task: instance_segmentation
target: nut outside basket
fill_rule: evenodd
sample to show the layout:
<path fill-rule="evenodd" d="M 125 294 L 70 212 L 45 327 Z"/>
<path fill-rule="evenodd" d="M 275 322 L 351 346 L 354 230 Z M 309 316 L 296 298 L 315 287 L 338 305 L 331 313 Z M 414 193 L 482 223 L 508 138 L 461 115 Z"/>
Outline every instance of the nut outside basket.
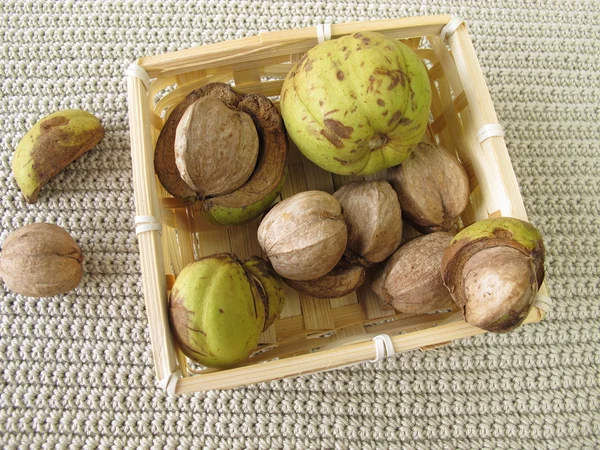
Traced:
<path fill-rule="evenodd" d="M 471 191 L 469 205 L 457 222 L 458 229 L 486 217 L 511 216 L 527 220 L 526 212 L 496 114 L 465 23 L 455 17 L 443 15 L 327 25 L 303 29 L 262 33 L 258 35 L 139 59 L 126 70 L 137 231 L 139 243 L 143 288 L 156 373 L 160 386 L 173 393 L 226 389 L 262 382 L 330 370 L 362 362 L 377 361 L 395 353 L 419 349 L 428 350 L 458 339 L 481 334 L 485 331 L 465 323 L 459 310 L 451 309 L 423 314 L 400 314 L 390 309 L 382 309 L 367 280 L 357 292 L 338 299 L 314 299 L 286 287 L 286 304 L 281 318 L 262 334 L 259 345 L 247 364 L 227 370 L 204 369 L 193 364 L 178 350 L 170 331 L 167 309 L 168 292 L 181 268 L 200 257 L 222 251 L 235 253 L 242 258 L 262 254 L 255 235 L 259 220 L 245 225 L 227 228 L 210 225 L 200 217 L 198 204 L 186 204 L 169 196 L 154 174 L 153 154 L 156 141 L 166 118 L 175 106 L 191 91 L 212 81 L 233 82 L 237 90 L 269 96 L 277 106 L 284 77 L 303 54 L 323 40 L 366 30 L 380 32 L 413 48 L 426 64 L 432 88 L 431 116 L 424 140 L 439 143 L 458 156 L 469 174 Z M 308 189 L 317 189 L 332 193 L 343 184 L 363 177 L 338 176 L 322 170 L 303 157 L 291 143 L 288 157 L 289 175 L 282 193 L 283 198 Z M 545 283 L 525 323 L 538 322 L 544 318 L 550 302 Z M 386 178 L 384 171 L 364 179 Z"/>

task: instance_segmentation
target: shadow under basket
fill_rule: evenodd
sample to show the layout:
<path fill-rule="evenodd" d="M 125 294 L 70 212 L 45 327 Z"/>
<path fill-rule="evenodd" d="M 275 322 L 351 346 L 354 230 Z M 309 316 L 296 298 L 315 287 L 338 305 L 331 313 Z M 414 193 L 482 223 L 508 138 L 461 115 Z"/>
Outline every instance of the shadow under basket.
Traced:
<path fill-rule="evenodd" d="M 398 314 L 392 309 L 383 309 L 367 281 L 356 293 L 335 299 L 316 299 L 300 294 L 286 286 L 286 302 L 281 318 L 262 334 L 259 345 L 247 364 L 228 370 L 202 369 L 186 359 L 173 340 L 168 321 L 168 292 L 181 269 L 196 259 L 217 252 L 232 252 L 243 258 L 262 254 L 256 236 L 259 221 L 228 228 L 211 225 L 200 216 L 200 202 L 190 205 L 173 198 L 163 188 L 155 174 L 153 160 L 155 144 L 165 120 L 176 105 L 191 91 L 210 82 L 232 82 L 240 92 L 269 96 L 277 106 L 284 77 L 302 55 L 330 33 L 332 39 L 359 31 L 376 31 L 403 42 L 416 51 L 427 67 L 432 89 L 431 118 L 424 140 L 440 144 L 460 159 L 469 175 L 471 192 L 469 205 L 455 225 L 459 229 L 486 217 L 509 216 L 527 220 L 525 209 L 488 90 L 465 24 L 449 15 L 327 25 L 305 29 L 262 33 L 256 36 L 159 55 L 141 58 L 126 71 L 127 79 L 136 215 L 136 230 L 139 242 L 143 288 L 158 383 L 172 393 L 180 393 L 230 388 L 328 370 L 357 363 L 381 359 L 394 353 L 418 349 L 429 350 L 457 339 L 486 333 L 480 329 L 465 323 L 457 308 L 423 314 Z M 344 184 L 357 179 L 386 179 L 387 170 L 368 177 L 337 176 L 322 170 L 309 161 L 291 143 L 288 158 L 289 175 L 281 196 L 285 198 L 302 191 L 316 189 L 331 193 Z M 543 320 L 549 301 L 545 283 L 525 323 Z"/>

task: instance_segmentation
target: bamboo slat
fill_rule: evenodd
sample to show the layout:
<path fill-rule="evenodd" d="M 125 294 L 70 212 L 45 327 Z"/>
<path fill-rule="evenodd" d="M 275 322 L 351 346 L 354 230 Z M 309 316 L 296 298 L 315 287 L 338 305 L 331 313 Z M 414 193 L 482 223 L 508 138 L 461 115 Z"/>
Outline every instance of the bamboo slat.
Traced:
<path fill-rule="evenodd" d="M 162 255 L 161 237 L 157 231 L 141 233 L 138 237 L 144 298 L 150 327 L 150 337 L 157 378 L 162 379 L 177 370 L 177 360 L 174 343 L 170 331 L 167 313 L 167 296 L 165 270 Z M 153 145 L 149 127 L 143 125 L 150 123 L 150 111 L 147 107 L 147 92 L 141 80 L 130 76 L 127 77 L 132 165 L 134 184 L 135 208 L 136 216 L 152 216 L 161 221 L 161 213 L 154 183 Z"/>

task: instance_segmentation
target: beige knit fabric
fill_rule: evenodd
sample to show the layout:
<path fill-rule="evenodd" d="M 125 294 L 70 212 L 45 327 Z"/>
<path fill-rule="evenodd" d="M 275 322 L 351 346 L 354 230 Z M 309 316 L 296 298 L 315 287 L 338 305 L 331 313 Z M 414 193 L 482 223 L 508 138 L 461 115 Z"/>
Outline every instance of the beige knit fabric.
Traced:
<path fill-rule="evenodd" d="M 443 449 L 470 448 L 513 449 L 600 448 L 600 439 L 600 143 L 600 6 L 599 2 L 489 0 L 359 2 L 355 0 L 289 2 L 248 0 L 187 2 L 183 0 L 95 2 L 85 1 L 4 0 L 0 5 L 0 151 L 1 221 L 0 242 L 13 230 L 28 223 L 44 221 L 60 224 L 74 235 L 86 256 L 84 281 L 73 293 L 50 299 L 23 298 L 0 287 L 0 448 L 41 448 L 380 449 Z M 436 351 L 404 354 L 376 364 L 235 390 L 169 397 L 156 387 L 142 294 L 135 232 L 124 68 L 137 57 L 276 30 L 334 22 L 438 13 L 456 14 L 467 20 L 507 141 L 531 221 L 542 230 L 548 248 L 547 279 L 555 305 L 548 320 L 508 334 L 472 338 Z M 67 168 L 43 190 L 37 205 L 26 205 L 9 170 L 12 153 L 23 134 L 42 116 L 62 108 L 84 108 L 100 117 L 107 131 L 101 145 Z"/>

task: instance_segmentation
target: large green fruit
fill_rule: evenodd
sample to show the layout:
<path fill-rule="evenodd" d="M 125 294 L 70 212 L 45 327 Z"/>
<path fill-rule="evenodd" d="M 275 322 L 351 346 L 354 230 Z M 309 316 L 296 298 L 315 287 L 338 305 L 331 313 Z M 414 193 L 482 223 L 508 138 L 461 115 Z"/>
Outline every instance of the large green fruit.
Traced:
<path fill-rule="evenodd" d="M 285 78 L 281 95 L 281 111 L 289 135 L 304 155 L 323 169 L 342 175 L 369 174 L 401 163 L 423 136 L 428 121 L 431 99 L 430 85 L 425 65 L 410 48 L 401 43 L 374 32 L 361 32 L 322 43 L 307 52 Z"/>
<path fill-rule="evenodd" d="M 226 253 L 220 253 L 203 258 L 185 267 L 178 276 L 173 286 L 169 301 L 169 314 L 173 333 L 183 353 L 190 358 L 205 366 L 221 368 L 230 367 L 245 361 L 256 347 L 265 322 L 265 292 L 261 284 L 246 270 L 234 255 Z"/>

